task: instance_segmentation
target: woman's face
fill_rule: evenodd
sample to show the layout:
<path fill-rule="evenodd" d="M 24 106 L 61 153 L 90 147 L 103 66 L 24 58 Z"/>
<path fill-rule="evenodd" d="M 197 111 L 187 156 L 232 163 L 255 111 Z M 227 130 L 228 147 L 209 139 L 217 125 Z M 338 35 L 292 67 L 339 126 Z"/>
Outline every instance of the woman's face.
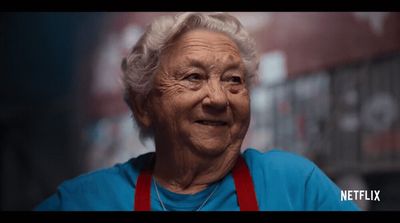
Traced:
<path fill-rule="evenodd" d="M 230 38 L 223 34 L 199 29 L 190 31 L 180 36 L 161 58 L 161 65 L 156 74 L 154 82 L 154 89 L 150 96 L 151 124 L 155 131 L 156 145 L 171 145 L 167 142 L 172 140 L 174 145 L 178 145 L 182 148 L 188 148 L 193 149 L 195 153 L 205 155 L 218 155 L 228 149 L 239 150 L 243 139 L 248 129 L 250 117 L 249 96 L 245 81 L 245 69 L 237 46 Z"/>

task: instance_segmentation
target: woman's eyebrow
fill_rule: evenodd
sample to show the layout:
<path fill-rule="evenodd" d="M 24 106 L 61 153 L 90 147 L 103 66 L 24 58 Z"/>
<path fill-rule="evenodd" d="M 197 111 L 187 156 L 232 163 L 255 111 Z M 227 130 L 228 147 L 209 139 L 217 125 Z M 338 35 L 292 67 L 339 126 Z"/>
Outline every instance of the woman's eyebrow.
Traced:
<path fill-rule="evenodd" d="M 192 58 L 194 57 L 187 56 L 183 61 L 183 63 L 178 64 L 177 67 L 179 69 L 184 69 L 188 67 L 194 67 L 204 69 L 208 68 L 207 67 L 203 60 L 196 58 Z"/>
<path fill-rule="evenodd" d="M 231 70 L 242 70 L 242 68 L 241 63 L 229 63 L 225 69 L 224 70 L 225 72 Z"/>
<path fill-rule="evenodd" d="M 209 69 L 218 65 L 222 63 L 226 65 L 223 66 L 225 66 L 224 71 L 228 70 L 239 69 L 242 67 L 242 64 L 240 60 L 233 59 L 233 60 L 228 58 L 223 60 L 222 62 L 217 62 L 208 64 L 202 59 L 194 57 L 188 56 L 187 56 L 184 61 L 184 63 L 179 65 L 178 67 L 180 68 L 190 66 L 199 68 L 204 69 Z"/>

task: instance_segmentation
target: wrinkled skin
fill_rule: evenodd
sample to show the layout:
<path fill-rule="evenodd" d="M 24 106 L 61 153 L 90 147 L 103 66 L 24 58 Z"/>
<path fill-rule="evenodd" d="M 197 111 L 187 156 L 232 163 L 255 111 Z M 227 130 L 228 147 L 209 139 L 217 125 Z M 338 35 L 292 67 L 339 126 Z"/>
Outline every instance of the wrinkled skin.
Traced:
<path fill-rule="evenodd" d="M 249 93 L 245 81 L 245 69 L 236 44 L 224 34 L 197 29 L 188 32 L 179 37 L 166 51 L 161 58 L 161 67 L 157 70 L 154 82 L 154 87 L 146 104 L 147 111 L 142 119 L 145 124 L 152 127 L 155 131 L 156 161 L 154 174 L 158 182 L 170 190 L 179 193 L 194 193 L 204 189 L 208 185 L 222 178 L 231 170 L 240 152 L 240 148 L 248 128 L 250 119 L 250 104 Z"/>

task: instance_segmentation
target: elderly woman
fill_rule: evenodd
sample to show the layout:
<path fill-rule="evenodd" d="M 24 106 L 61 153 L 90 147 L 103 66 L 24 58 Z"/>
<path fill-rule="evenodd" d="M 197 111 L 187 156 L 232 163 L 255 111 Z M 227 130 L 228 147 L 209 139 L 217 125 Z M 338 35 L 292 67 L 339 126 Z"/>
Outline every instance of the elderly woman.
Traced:
<path fill-rule="evenodd" d="M 184 13 L 174 17 L 161 17 L 152 23 L 122 63 L 127 102 L 140 131 L 141 138 L 153 138 L 155 143 L 155 153 L 144 154 L 125 163 L 106 169 L 87 174 L 65 182 L 58 188 L 58 192 L 39 205 L 35 210 L 92 210 L 187 211 L 260 210 L 359 210 L 351 201 L 340 201 L 340 190 L 321 170 L 310 161 L 292 153 L 276 150 L 263 153 L 253 149 L 247 149 L 242 155 L 240 149 L 248 128 L 250 119 L 250 103 L 249 92 L 252 80 L 257 75 L 258 59 L 254 42 L 237 19 L 227 13 Z"/>

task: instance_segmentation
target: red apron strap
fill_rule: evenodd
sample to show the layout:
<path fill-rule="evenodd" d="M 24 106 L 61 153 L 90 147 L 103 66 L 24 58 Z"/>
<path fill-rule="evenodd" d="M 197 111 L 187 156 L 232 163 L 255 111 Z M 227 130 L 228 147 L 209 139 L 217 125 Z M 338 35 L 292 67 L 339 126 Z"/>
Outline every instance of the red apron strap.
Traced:
<path fill-rule="evenodd" d="M 239 156 L 236 164 L 232 172 L 237 193 L 238 203 L 241 211 L 259 211 L 258 206 L 251 176 L 248 167 L 241 155 Z M 150 170 L 142 170 L 138 176 L 136 188 L 135 192 L 134 209 L 136 211 L 150 211 L 151 209 L 150 196 L 152 173 Z"/>
<path fill-rule="evenodd" d="M 239 206 L 241 211 L 259 211 L 258 206 L 256 198 L 256 196 L 252 179 L 250 172 L 245 161 L 242 157 L 243 156 L 239 156 L 236 164 L 232 172 L 237 193 L 237 195 Z"/>
<path fill-rule="evenodd" d="M 152 174 L 150 170 L 142 170 L 139 175 L 137 181 L 135 193 L 134 208 L 135 211 L 149 211 L 151 210 L 150 195 L 151 186 Z"/>

